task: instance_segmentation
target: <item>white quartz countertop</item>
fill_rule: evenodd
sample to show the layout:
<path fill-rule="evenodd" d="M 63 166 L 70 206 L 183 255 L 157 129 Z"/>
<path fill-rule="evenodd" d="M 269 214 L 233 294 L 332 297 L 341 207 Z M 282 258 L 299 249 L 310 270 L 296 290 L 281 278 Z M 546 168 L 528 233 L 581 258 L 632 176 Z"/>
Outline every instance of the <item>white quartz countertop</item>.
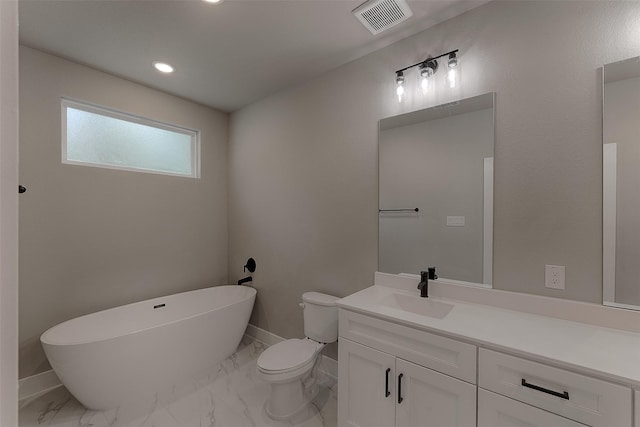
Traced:
<path fill-rule="evenodd" d="M 621 330 L 515 311 L 497 307 L 431 296 L 429 300 L 450 304 L 454 307 L 442 318 L 431 317 L 396 308 L 385 303 L 393 293 L 412 296 L 420 300 L 418 291 L 410 291 L 383 286 L 372 286 L 337 301 L 340 308 L 357 312 L 473 343 L 479 346 L 503 351 L 625 384 L 640 388 L 640 334 Z"/>

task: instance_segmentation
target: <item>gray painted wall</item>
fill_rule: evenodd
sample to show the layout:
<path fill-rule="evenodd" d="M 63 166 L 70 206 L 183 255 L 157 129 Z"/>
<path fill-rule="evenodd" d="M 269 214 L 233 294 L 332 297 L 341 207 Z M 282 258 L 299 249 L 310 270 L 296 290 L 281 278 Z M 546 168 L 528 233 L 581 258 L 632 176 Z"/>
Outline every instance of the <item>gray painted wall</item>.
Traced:
<path fill-rule="evenodd" d="M 228 230 L 227 225 L 227 115 L 219 112 L 26 47 L 20 48 L 20 181 L 29 191 L 20 197 L 20 299 L 20 378 L 47 369 L 48 365 L 39 343 L 40 334 L 55 324 L 80 315 L 148 298 L 225 283 L 227 279 Z M 202 179 L 193 179 L 61 164 L 60 96 L 71 97 L 161 121 L 201 130 Z"/>
<path fill-rule="evenodd" d="M 380 118 L 487 92 L 496 92 L 494 288 L 599 303 L 602 295 L 602 150 L 600 66 L 638 54 L 640 50 L 640 2 L 495 1 L 346 65 L 305 84 L 280 92 L 231 115 L 229 155 L 230 279 L 238 279 L 246 256 L 254 256 L 259 263 L 254 282 L 259 292 L 251 323 L 285 337 L 302 336 L 302 318 L 297 304 L 303 291 L 316 290 L 343 296 L 369 286 L 377 266 L 378 206 L 377 123 Z M 460 48 L 461 89 L 454 94 L 443 90 L 428 98 L 412 97 L 400 106 L 394 99 L 394 70 L 455 48 Z M 544 288 L 544 264 L 566 265 L 566 289 L 562 291 Z"/>
<path fill-rule="evenodd" d="M 379 221 L 379 271 L 390 273 L 418 273 L 436 264 L 438 277 L 478 283 L 483 283 L 483 256 L 484 158 L 493 157 L 494 135 L 493 108 L 382 130 L 379 135 L 379 196 L 381 209 L 420 208 L 420 213 L 381 213 Z M 447 226 L 447 216 L 465 216 L 465 226 Z"/>
<path fill-rule="evenodd" d="M 615 302 L 640 306 L 640 264 L 638 258 L 640 251 L 640 194 L 637 189 L 640 178 L 640 111 L 640 78 L 632 78 L 605 84 L 604 97 L 604 143 L 617 143 L 617 181 L 616 265 Z"/>

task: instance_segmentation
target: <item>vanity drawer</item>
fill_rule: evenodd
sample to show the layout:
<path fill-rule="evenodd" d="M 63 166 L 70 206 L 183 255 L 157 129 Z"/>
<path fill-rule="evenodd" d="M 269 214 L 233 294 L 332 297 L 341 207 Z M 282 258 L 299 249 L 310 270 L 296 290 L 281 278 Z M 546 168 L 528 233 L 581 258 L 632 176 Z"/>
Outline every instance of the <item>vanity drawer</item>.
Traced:
<path fill-rule="evenodd" d="M 594 427 L 622 427 L 631 425 L 632 411 L 632 396 L 630 388 L 531 361 L 485 349 L 479 349 L 479 372 L 478 385 L 483 388 L 501 394 Z"/>
<path fill-rule="evenodd" d="M 451 376 L 473 384 L 476 384 L 476 346 L 464 343 L 413 328 L 378 319 L 368 316 L 340 309 L 339 320 L 339 326 L 340 336 L 351 340 L 380 350 L 417 364 Z"/>
<path fill-rule="evenodd" d="M 520 427 L 524 426 L 531 427 L 584 427 L 585 425 L 517 401 L 479 388 L 478 393 L 478 427 Z"/>

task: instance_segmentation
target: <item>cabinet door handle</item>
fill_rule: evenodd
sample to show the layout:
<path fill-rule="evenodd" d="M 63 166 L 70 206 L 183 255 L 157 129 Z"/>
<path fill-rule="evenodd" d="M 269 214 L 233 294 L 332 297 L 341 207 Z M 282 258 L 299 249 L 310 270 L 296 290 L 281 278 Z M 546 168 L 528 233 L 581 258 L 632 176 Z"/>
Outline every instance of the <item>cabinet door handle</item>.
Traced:
<path fill-rule="evenodd" d="M 390 395 L 391 394 L 389 390 L 389 376 L 391 369 L 389 368 L 386 369 L 385 380 L 385 398 L 388 398 Z"/>
<path fill-rule="evenodd" d="M 536 390 L 542 392 L 561 398 L 568 400 L 569 400 L 569 395 L 567 391 L 561 392 L 563 393 L 558 392 L 538 386 L 528 383 L 527 383 L 526 379 L 522 378 L 521 382 L 522 386 Z"/>
<path fill-rule="evenodd" d="M 401 372 L 398 377 L 398 399 L 397 403 L 400 404 L 401 404 L 403 400 L 402 393 L 402 381 L 403 375 Z"/>

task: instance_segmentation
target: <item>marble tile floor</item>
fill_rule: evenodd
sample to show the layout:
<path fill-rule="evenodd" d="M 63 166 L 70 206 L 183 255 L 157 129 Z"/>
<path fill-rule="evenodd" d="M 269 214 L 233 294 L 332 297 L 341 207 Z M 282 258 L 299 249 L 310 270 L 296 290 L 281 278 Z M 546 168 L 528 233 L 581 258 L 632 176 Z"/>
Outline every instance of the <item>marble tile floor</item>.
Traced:
<path fill-rule="evenodd" d="M 145 403 L 126 405 L 109 411 L 94 411 L 84 408 L 64 387 L 60 387 L 40 397 L 21 408 L 19 412 L 19 427 L 36 427 L 43 426 L 68 427 L 335 427 L 337 423 L 337 382 L 319 372 L 318 379 L 320 391 L 308 409 L 287 422 L 271 420 L 266 414 L 264 408 L 270 387 L 256 375 L 256 363 L 258 356 L 267 348 L 263 344 L 245 337 L 236 352 L 216 367 L 156 395 Z"/>

